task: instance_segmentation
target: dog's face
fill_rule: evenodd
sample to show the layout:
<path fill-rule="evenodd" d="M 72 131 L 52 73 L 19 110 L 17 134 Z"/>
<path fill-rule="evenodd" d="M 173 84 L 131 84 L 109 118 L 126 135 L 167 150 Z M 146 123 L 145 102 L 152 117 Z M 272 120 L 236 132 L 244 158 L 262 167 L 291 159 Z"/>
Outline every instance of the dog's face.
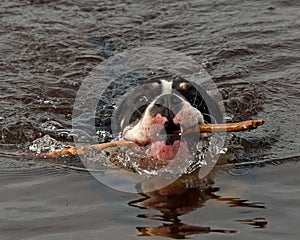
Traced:
<path fill-rule="evenodd" d="M 160 160 L 171 160 L 177 152 L 180 146 L 183 155 L 189 153 L 189 149 L 187 144 L 181 137 L 187 130 L 198 127 L 198 123 L 210 123 L 222 121 L 222 115 L 217 103 L 207 94 L 203 88 L 194 85 L 184 80 L 164 80 L 163 79 L 149 82 L 145 82 L 141 85 L 136 87 L 130 94 L 123 99 L 121 104 L 117 109 L 115 116 L 120 124 L 118 125 L 119 129 L 122 133 L 122 138 L 132 141 L 143 146 L 149 146 L 147 154 Z"/>

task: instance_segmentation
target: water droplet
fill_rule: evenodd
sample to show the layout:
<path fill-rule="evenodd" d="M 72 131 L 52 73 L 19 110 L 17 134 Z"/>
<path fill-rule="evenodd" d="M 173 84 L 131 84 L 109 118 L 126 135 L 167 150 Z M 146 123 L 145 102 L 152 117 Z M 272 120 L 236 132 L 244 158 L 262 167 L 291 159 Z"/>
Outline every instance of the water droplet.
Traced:
<path fill-rule="evenodd" d="M 142 96 L 141 98 L 140 96 L 139 102 L 142 103 L 147 103 L 148 102 L 148 98 L 146 96 Z"/>

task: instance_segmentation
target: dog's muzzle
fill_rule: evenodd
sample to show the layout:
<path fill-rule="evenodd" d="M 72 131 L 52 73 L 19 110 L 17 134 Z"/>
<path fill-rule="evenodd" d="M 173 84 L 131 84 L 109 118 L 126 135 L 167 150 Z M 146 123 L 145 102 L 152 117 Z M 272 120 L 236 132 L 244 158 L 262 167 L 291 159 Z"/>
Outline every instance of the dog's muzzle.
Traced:
<path fill-rule="evenodd" d="M 165 94 L 156 98 L 146 109 L 141 119 L 134 125 L 126 127 L 123 132 L 123 138 L 134 142 L 141 146 L 148 146 L 146 153 L 150 156 L 160 160 L 172 160 L 179 150 L 179 148 L 182 155 L 190 154 L 187 143 L 182 138 L 182 136 L 186 130 L 199 126 L 198 123 L 204 123 L 203 116 L 200 111 L 192 106 L 191 104 L 181 97 L 174 94 Z"/>

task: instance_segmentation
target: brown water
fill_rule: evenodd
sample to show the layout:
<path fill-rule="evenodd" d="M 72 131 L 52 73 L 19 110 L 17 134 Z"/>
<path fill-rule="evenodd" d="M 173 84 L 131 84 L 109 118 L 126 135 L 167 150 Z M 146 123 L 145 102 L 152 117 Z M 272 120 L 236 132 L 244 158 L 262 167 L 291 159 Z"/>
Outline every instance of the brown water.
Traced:
<path fill-rule="evenodd" d="M 156 235 L 176 238 L 235 239 L 297 239 L 300 233 L 298 228 L 300 195 L 299 190 L 299 114 L 300 20 L 299 16 L 300 6 L 297 1 L 187 1 L 87 1 L 10 1 L 1 1 L 1 43 L 0 148 L 0 239 L 137 239 L 144 235 Z M 257 118 L 265 119 L 265 125 L 254 131 L 231 135 L 234 147 L 228 148 L 233 154 L 229 163 L 204 183 L 194 184 L 188 188 L 181 185 L 153 193 L 146 198 L 140 195 L 122 193 L 109 189 L 98 182 L 86 172 L 77 171 L 45 161 L 17 157 L 14 153 L 18 150 L 25 150 L 32 141 L 47 134 L 64 143 L 73 141 L 70 134 L 73 103 L 81 83 L 91 70 L 105 59 L 123 50 L 142 46 L 157 46 L 179 51 L 193 57 L 210 74 L 222 93 L 227 114 L 235 121 Z"/>

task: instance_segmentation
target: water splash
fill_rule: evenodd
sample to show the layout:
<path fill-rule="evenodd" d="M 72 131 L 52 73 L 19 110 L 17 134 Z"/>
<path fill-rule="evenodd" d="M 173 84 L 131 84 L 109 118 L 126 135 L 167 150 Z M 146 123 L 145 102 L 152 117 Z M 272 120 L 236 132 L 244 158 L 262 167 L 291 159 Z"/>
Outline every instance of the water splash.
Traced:
<path fill-rule="evenodd" d="M 29 147 L 29 150 L 38 154 L 42 152 L 53 152 L 59 150 L 61 150 L 65 145 L 61 142 L 57 141 L 56 139 L 52 138 L 48 135 L 46 135 L 33 141 Z"/>
<path fill-rule="evenodd" d="M 214 166 L 218 160 L 219 154 L 225 154 L 227 150 L 220 145 L 220 141 L 222 144 L 222 137 L 218 134 L 211 134 L 197 143 L 194 153 L 178 160 L 158 160 L 146 154 L 145 147 L 135 147 L 131 148 L 123 147 L 116 147 L 104 149 L 100 152 L 92 154 L 87 158 L 85 163 L 91 167 L 99 169 L 111 168 L 125 170 L 131 172 L 137 173 L 141 176 L 146 177 L 156 176 L 162 174 L 177 174 L 181 175 L 185 174 L 189 174 L 193 172 L 197 169 L 206 166 Z"/>

